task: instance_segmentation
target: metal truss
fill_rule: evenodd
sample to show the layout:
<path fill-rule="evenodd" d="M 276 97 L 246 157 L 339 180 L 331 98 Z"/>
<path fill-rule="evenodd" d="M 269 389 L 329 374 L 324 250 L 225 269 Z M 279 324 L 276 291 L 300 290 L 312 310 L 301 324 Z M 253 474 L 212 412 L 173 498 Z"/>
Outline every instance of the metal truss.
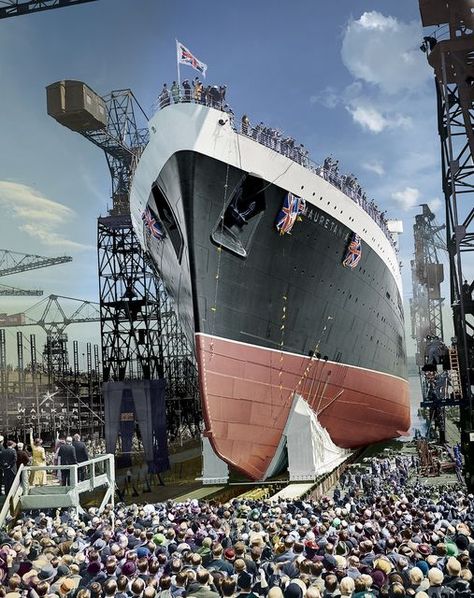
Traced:
<path fill-rule="evenodd" d="M 0 276 L 5 276 L 24 272 L 32 270 L 70 262 L 72 261 L 72 257 L 67 256 L 53 257 L 47 257 L 31 254 L 20 253 L 4 249 L 0 249 Z"/>
<path fill-rule="evenodd" d="M 440 292 L 440 285 L 443 280 L 443 267 L 438 258 L 437 249 L 447 249 L 444 240 L 440 237 L 440 232 L 445 229 L 444 225 L 438 226 L 435 221 L 435 217 L 427 205 L 422 204 L 422 213 L 415 216 L 415 223 L 413 227 L 414 234 L 415 258 L 411 261 L 412 283 L 413 297 L 410 302 L 412 338 L 417 342 L 417 365 L 422 366 L 425 362 L 426 336 L 437 336 L 443 340 L 443 330 L 442 307 L 444 299 Z"/>
<path fill-rule="evenodd" d="M 0 19 L 34 13 L 51 9 L 64 7 L 96 1 L 97 0 L 0 0 Z"/>

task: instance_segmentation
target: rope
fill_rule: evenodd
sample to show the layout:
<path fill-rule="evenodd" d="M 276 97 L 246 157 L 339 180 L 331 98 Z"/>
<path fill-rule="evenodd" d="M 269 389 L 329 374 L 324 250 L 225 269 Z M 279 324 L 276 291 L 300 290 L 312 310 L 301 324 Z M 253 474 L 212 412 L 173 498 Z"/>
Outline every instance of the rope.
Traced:
<path fill-rule="evenodd" d="M 211 336 L 214 336 L 216 319 L 217 303 L 220 273 L 221 268 L 222 252 L 222 243 L 217 248 L 218 255 L 217 264 L 217 268 L 215 278 L 215 286 L 214 303 L 211 309 L 213 313 L 211 328 Z M 225 180 L 224 187 L 222 207 L 221 229 L 221 233 L 223 232 L 224 222 L 224 217 L 228 194 L 228 188 L 229 172 L 230 166 L 227 162 Z M 211 354 L 213 350 L 213 342 L 211 342 Z"/>

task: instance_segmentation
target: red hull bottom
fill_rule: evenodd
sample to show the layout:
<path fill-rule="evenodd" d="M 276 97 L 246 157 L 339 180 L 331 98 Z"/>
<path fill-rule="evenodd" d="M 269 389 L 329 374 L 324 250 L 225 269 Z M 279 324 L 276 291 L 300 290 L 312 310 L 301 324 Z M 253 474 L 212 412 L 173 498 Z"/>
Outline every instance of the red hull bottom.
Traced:
<path fill-rule="evenodd" d="M 343 448 L 355 448 L 407 434 L 410 424 L 410 413 L 407 381 L 395 376 L 361 368 L 279 351 L 196 333 L 196 341 L 206 433 L 217 455 L 229 464 L 254 480 L 263 479 L 279 444 L 290 410 L 294 393 L 300 394 L 317 415 L 320 423 L 329 433 L 334 443 Z"/>

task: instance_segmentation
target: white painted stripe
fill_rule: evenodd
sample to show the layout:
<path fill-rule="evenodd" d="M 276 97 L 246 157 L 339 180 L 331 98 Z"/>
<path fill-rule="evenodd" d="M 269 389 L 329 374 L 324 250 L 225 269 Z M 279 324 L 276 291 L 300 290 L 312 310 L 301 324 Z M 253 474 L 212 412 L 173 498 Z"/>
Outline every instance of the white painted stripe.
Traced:
<path fill-rule="evenodd" d="M 282 155 L 245 136 L 235 133 L 228 123 L 220 125 L 219 120 L 226 117 L 221 111 L 192 103 L 182 103 L 169 106 L 157 112 L 150 122 L 150 141 L 141 158 L 134 176 L 130 199 L 132 221 L 139 240 L 144 246 L 143 229 L 141 216 L 147 204 L 152 185 L 169 158 L 178 151 L 194 151 L 249 172 L 256 173 L 268 181 L 305 198 L 307 202 L 337 220 L 360 236 L 384 261 L 395 280 L 402 297 L 401 277 L 397 255 L 384 233 L 370 216 L 355 202 L 334 186 L 311 171 Z"/>
<path fill-rule="evenodd" d="M 200 336 L 212 339 L 215 338 L 226 342 L 268 351 L 280 354 L 282 353 L 307 360 L 312 359 L 308 356 L 278 349 L 274 349 L 240 341 L 200 332 L 196 332 L 194 336 Z M 359 366 L 352 365 L 340 362 L 334 362 L 328 359 L 326 363 L 369 372 L 389 377 L 408 383 L 406 379 L 398 376 Z M 317 361 L 317 359 L 313 357 L 313 361 Z"/>

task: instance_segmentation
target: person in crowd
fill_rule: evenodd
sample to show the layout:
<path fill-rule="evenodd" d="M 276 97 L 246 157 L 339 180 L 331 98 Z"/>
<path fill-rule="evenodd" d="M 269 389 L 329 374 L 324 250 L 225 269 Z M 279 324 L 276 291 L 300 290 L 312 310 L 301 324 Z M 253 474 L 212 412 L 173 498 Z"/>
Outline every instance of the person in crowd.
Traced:
<path fill-rule="evenodd" d="M 4 439 L 5 440 L 3 435 L 0 435 L 0 464 L 2 461 L 2 454 L 5 449 L 4 443 Z M 4 481 L 3 474 L 3 470 L 0 466 L 0 495 L 4 494 L 3 493 Z"/>
<path fill-rule="evenodd" d="M 185 79 L 182 84 L 184 92 L 184 96 L 183 101 L 186 102 L 190 102 L 191 100 L 191 86 L 188 79 Z"/>
<path fill-rule="evenodd" d="M 65 443 L 66 442 L 64 438 L 57 438 L 53 459 L 53 465 L 60 466 L 61 464 L 61 460 L 59 456 L 59 451 L 60 449 Z M 57 469 L 55 473 L 57 479 L 61 484 L 62 478 L 61 470 Z"/>
<path fill-rule="evenodd" d="M 58 455 L 61 465 L 72 465 L 77 464 L 77 459 L 72 437 L 68 436 L 65 443 L 59 448 Z M 61 472 L 61 482 L 63 486 L 70 486 L 70 469 L 62 469 Z"/>
<path fill-rule="evenodd" d="M 167 83 L 164 83 L 162 90 L 159 95 L 159 104 L 160 108 L 163 108 L 170 105 L 170 93 L 167 87 Z"/>
<path fill-rule="evenodd" d="M 29 453 L 25 450 L 24 443 L 22 442 L 18 442 L 16 446 L 17 460 L 17 469 L 22 465 L 26 466 L 29 465 L 31 458 Z"/>
<path fill-rule="evenodd" d="M 35 439 L 33 439 L 33 431 L 34 430 L 30 429 L 30 444 L 32 448 L 32 459 L 31 466 L 46 466 L 46 456 L 45 451 L 42 445 L 43 443 L 42 439 L 38 437 Z M 46 484 L 46 470 L 42 470 L 38 471 L 33 471 L 30 476 L 30 485 L 37 486 L 42 486 Z"/>
<path fill-rule="evenodd" d="M 73 437 L 73 446 L 75 450 L 76 454 L 77 463 L 82 463 L 88 461 L 89 459 L 88 451 L 85 443 L 81 439 L 80 434 L 76 433 Z M 78 473 L 79 481 L 82 481 L 85 477 L 85 468 L 79 468 Z"/>
<path fill-rule="evenodd" d="M 9 440 L 5 449 L 2 451 L 1 456 L 2 461 L 1 463 L 1 467 L 3 471 L 4 484 L 5 488 L 5 495 L 7 496 L 10 490 L 16 475 L 17 471 L 17 456 L 15 448 L 17 444 L 13 441 Z"/>
<path fill-rule="evenodd" d="M 180 99 L 180 88 L 177 82 L 173 81 L 170 91 L 171 91 L 171 95 L 174 103 L 179 103 Z"/>

